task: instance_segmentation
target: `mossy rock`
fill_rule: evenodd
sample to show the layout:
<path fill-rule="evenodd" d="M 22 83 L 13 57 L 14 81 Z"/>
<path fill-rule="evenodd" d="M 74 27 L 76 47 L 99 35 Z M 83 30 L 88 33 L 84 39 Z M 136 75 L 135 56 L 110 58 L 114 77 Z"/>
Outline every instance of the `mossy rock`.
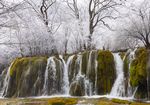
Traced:
<path fill-rule="evenodd" d="M 41 92 L 44 81 L 44 74 L 46 69 L 47 61 L 47 57 L 27 57 L 25 58 L 19 58 L 15 59 L 10 69 L 10 78 L 9 83 L 8 90 L 5 90 L 4 96 L 7 97 L 18 97 L 33 96 L 41 93 L 38 92 Z"/>
<path fill-rule="evenodd" d="M 120 52 L 119 54 L 122 60 L 123 60 L 126 55 L 126 52 Z"/>
<path fill-rule="evenodd" d="M 130 69 L 130 83 L 132 87 L 138 87 L 137 91 L 135 95 L 136 98 L 146 98 L 147 96 L 147 92 L 148 94 L 147 89 L 147 69 L 148 55 L 148 51 L 144 48 L 140 48 L 136 50 L 135 55 L 135 59 L 131 62 Z"/>
<path fill-rule="evenodd" d="M 105 94 L 110 93 L 112 87 L 116 78 L 116 74 L 115 65 L 114 58 L 113 54 L 109 51 L 104 51 L 100 50 L 99 52 L 98 50 L 98 55 L 97 59 L 98 63 L 97 72 L 97 81 L 96 85 L 97 87 L 97 93 L 101 95 Z"/>
<path fill-rule="evenodd" d="M 84 96 L 85 94 L 85 90 L 83 86 L 82 87 L 83 83 L 84 82 L 76 81 L 71 84 L 69 94 L 72 96 Z"/>
<path fill-rule="evenodd" d="M 136 58 L 131 62 L 130 71 L 130 82 L 131 86 L 135 87 L 140 85 L 141 83 L 142 85 L 145 80 L 146 82 L 147 74 L 146 68 L 148 59 L 148 54 L 147 50 L 143 48 L 139 48 L 135 53 Z"/>
<path fill-rule="evenodd" d="M 88 65 L 89 56 L 90 52 L 88 50 L 87 52 L 83 52 L 82 55 L 82 67 L 81 72 L 84 76 L 85 75 L 87 71 L 87 66 L 88 68 L 87 64 Z"/>
<path fill-rule="evenodd" d="M 79 66 L 76 61 L 77 61 L 77 55 L 76 55 L 72 58 L 74 59 L 70 62 L 69 66 L 68 70 L 69 69 L 68 71 L 69 75 L 69 83 L 72 83 L 73 82 L 75 78 L 74 78 L 77 74 L 79 69 L 78 65 Z"/>

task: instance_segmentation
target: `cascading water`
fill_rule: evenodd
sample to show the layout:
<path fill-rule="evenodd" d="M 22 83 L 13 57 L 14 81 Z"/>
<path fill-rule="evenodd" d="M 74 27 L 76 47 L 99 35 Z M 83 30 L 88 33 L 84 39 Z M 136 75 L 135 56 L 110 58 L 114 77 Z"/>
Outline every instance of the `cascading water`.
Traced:
<path fill-rule="evenodd" d="M 63 73 L 63 90 L 65 95 L 69 95 L 69 83 L 68 70 L 69 65 L 74 56 L 74 55 L 69 57 L 67 61 L 67 64 L 61 55 L 58 57 L 62 60 L 64 68 L 62 69 L 64 70 Z"/>
<path fill-rule="evenodd" d="M 14 60 L 9 67 L 7 73 L 5 77 L 3 86 L 1 94 L 2 96 L 7 93 L 9 85 L 10 77 L 10 71 L 12 66 L 14 62 Z"/>
<path fill-rule="evenodd" d="M 92 96 L 92 84 L 89 79 L 91 70 L 91 60 L 92 50 L 89 54 L 88 62 L 87 67 L 87 69 L 86 78 L 84 79 L 85 83 L 85 89 L 86 93 L 85 91 L 86 95 Z"/>
<path fill-rule="evenodd" d="M 49 85 L 49 79 L 51 79 L 51 83 L 52 81 L 51 86 L 51 91 L 55 91 L 55 87 L 54 84 L 55 86 L 56 74 L 56 65 L 54 61 L 54 57 L 50 57 L 49 59 L 48 57 L 47 64 L 47 65 L 45 73 L 44 87 L 43 88 L 44 95 L 49 95 L 49 87 L 50 83 Z M 50 73 L 50 77 L 49 75 Z"/>
<path fill-rule="evenodd" d="M 130 85 L 130 81 L 128 79 L 128 83 L 127 94 L 128 92 L 127 96 L 132 98 L 133 99 L 135 95 L 138 88 L 139 87 L 134 88 Z M 130 55 L 128 55 L 129 61 L 129 65 L 128 66 L 130 70 L 130 66 L 132 62 L 135 58 L 135 52 L 137 49 L 133 50 L 134 51 L 130 50 L 126 53 Z M 129 73 L 129 75 L 130 75 L 130 74 Z M 129 77 L 128 76 L 128 78 L 129 78 Z"/>
<path fill-rule="evenodd" d="M 95 95 L 97 95 L 97 87 L 96 89 L 97 85 L 97 66 L 98 64 L 96 58 L 95 61 Z"/>
<path fill-rule="evenodd" d="M 116 75 L 117 73 L 117 78 L 114 84 L 110 93 L 110 96 L 120 97 L 125 96 L 125 91 L 124 78 L 123 65 L 123 61 L 119 55 L 118 53 L 116 54 L 114 54 L 115 63 L 116 67 L 116 73 L 117 71 Z"/>
<path fill-rule="evenodd" d="M 31 89 L 33 92 L 35 88 L 36 90 L 40 93 L 33 95 L 28 95 L 31 96 L 38 96 L 42 95 L 46 96 L 57 95 L 62 95 L 69 96 L 67 95 L 76 96 L 87 96 L 100 95 L 104 95 L 110 92 L 109 96 L 114 97 L 122 97 L 129 96 L 129 97 L 133 96 L 136 92 L 137 88 L 133 89 L 128 83 L 129 88 L 126 90 L 125 78 L 129 78 L 129 77 L 125 75 L 123 61 L 118 53 L 117 54 L 113 54 L 114 58 L 114 60 L 112 64 L 111 62 L 110 64 L 113 69 L 113 71 L 104 67 L 104 69 L 99 66 L 107 65 L 110 63 L 105 63 L 105 58 L 109 56 L 104 56 L 106 55 L 100 56 L 98 51 L 92 51 L 88 52 L 85 52 L 73 55 L 68 57 L 59 55 L 60 56 L 55 56 L 47 58 L 47 62 L 45 61 L 44 69 L 39 69 L 42 67 L 37 67 L 38 71 L 33 73 L 37 73 L 37 78 L 35 75 L 35 80 L 39 80 L 38 79 L 40 74 L 40 79 L 37 83 L 37 87 L 34 85 L 32 85 L 36 87 Z M 12 82 L 14 78 L 10 76 L 10 70 L 11 66 L 10 66 L 6 75 L 5 82 L 2 93 L 4 96 L 8 93 L 10 93 Z M 32 66 L 32 61 L 30 65 L 27 69 L 24 69 L 24 71 L 21 75 L 22 79 L 27 78 L 29 77 L 24 75 L 27 74 L 28 70 L 32 70 L 34 66 Z M 129 54 L 131 55 L 125 55 L 130 58 L 129 61 L 129 65 L 130 67 L 130 63 L 134 57 L 134 53 Z M 112 79 L 111 81 L 107 80 L 106 80 L 109 75 Z M 27 85 L 31 83 L 27 81 L 26 81 L 25 82 Z M 18 90 L 13 90 L 18 94 L 19 94 Z M 108 71 L 113 72 L 108 75 L 106 74 L 110 72 Z M 34 80 L 32 84 L 36 84 L 35 81 Z M 105 57 L 101 59 L 98 57 L 103 57 L 103 56 Z M 17 89 L 21 88 L 18 85 Z M 126 95 L 126 92 L 129 92 L 128 95 Z M 40 60 L 38 61 L 42 62 L 44 61 Z M 112 54 L 110 52 L 111 56 L 112 58 Z M 41 86 L 41 88 L 36 88 Z M 16 95 L 16 97 L 19 96 L 20 95 Z M 103 60 L 104 60 L 104 64 L 103 65 Z M 116 80 L 114 81 L 115 76 Z M 114 68 L 114 64 L 115 62 L 115 66 Z M 102 92 L 105 91 L 107 92 Z"/>

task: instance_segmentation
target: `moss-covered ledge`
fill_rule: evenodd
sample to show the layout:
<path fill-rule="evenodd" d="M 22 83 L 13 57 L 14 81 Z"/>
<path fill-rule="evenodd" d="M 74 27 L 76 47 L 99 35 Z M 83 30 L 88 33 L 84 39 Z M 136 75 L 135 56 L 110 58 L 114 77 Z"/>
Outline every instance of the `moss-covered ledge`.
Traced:
<path fill-rule="evenodd" d="M 106 51 L 102 50 L 99 50 L 98 52 L 97 63 L 98 61 L 97 74 L 97 84 L 96 82 L 97 89 L 97 93 L 101 95 L 102 94 L 106 94 L 110 93 L 112 87 L 116 78 L 116 74 L 115 65 L 114 57 L 112 53 L 112 52 L 105 50 Z"/>
<path fill-rule="evenodd" d="M 147 74 L 146 68 L 148 59 L 148 53 L 146 49 L 144 48 L 140 48 L 136 50 L 135 54 L 135 58 L 132 62 L 130 66 L 130 82 L 131 86 L 135 87 L 139 85 L 144 83 L 145 80 L 146 82 Z"/>
<path fill-rule="evenodd" d="M 147 92 L 148 94 L 147 89 L 147 67 L 148 57 L 148 53 L 147 49 L 143 48 L 138 48 L 135 52 L 135 59 L 131 62 L 130 69 L 130 83 L 132 87 L 138 87 L 137 91 L 135 95 L 136 98 L 147 98 Z"/>
<path fill-rule="evenodd" d="M 16 58 L 13 62 L 10 68 L 9 75 L 10 73 L 10 77 L 8 89 L 4 94 L 5 97 L 12 97 L 33 96 L 39 94 L 39 91 L 41 91 L 43 85 L 44 77 L 43 78 L 46 69 L 47 61 L 47 57 L 25 57 L 23 58 Z"/>

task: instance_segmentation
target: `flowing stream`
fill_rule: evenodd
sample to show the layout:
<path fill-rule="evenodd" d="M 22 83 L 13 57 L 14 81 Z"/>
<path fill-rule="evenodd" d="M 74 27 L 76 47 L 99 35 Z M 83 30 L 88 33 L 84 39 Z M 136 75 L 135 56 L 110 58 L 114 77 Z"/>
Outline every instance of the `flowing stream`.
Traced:
<path fill-rule="evenodd" d="M 115 63 L 116 67 L 116 70 L 117 78 L 114 84 L 110 93 L 110 95 L 116 97 L 120 97 L 125 96 L 125 89 L 124 78 L 123 65 L 123 61 L 119 55 L 120 54 L 114 54 Z"/>

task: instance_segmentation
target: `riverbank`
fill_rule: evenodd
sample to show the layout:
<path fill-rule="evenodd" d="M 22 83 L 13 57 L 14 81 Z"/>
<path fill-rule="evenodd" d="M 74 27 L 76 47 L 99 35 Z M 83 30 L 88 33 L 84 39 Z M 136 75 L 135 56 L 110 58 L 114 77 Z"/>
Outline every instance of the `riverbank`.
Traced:
<path fill-rule="evenodd" d="M 25 98 L 23 99 L 19 98 L 21 99 L 14 98 L 16 99 L 10 98 L 12 99 L 0 99 L 0 105 L 150 105 L 150 103 L 142 102 L 129 101 L 125 100 L 116 99 L 100 98 L 76 98 L 60 97 L 57 97 L 53 98 Z"/>

